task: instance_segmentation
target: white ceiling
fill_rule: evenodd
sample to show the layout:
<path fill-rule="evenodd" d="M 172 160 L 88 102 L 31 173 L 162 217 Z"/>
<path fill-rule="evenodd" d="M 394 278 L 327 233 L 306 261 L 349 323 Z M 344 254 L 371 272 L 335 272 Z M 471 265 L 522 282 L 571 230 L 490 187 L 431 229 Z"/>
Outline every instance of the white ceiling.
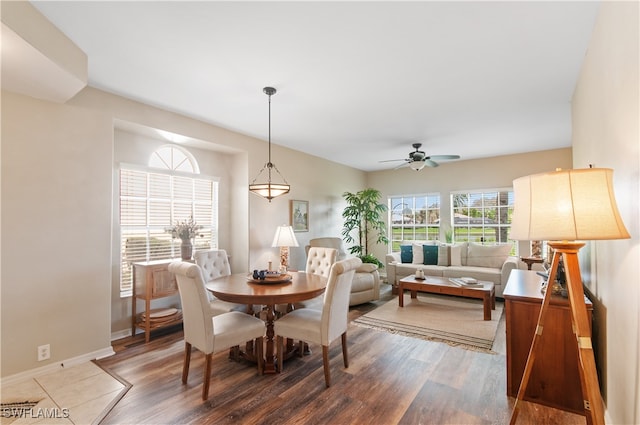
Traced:
<path fill-rule="evenodd" d="M 417 2 L 129 2 L 33 2 L 35 6 L 89 56 L 89 84 L 97 88 L 266 140 L 268 131 L 268 99 L 261 89 L 269 84 L 279 90 L 272 98 L 272 142 L 368 171 L 395 167 L 396 163 L 379 163 L 383 160 L 406 158 L 413 142 L 422 142 L 426 155 L 457 154 L 466 159 L 566 147 L 571 145 L 570 101 L 594 24 L 599 2 L 517 2 Z"/>

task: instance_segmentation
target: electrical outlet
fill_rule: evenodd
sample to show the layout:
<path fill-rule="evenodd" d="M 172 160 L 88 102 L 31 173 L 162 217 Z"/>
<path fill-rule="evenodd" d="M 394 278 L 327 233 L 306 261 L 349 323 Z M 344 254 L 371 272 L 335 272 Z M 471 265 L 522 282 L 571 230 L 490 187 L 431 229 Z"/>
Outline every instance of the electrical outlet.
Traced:
<path fill-rule="evenodd" d="M 44 345 L 38 346 L 37 351 L 38 361 L 42 361 L 46 360 L 50 358 L 50 344 L 48 344 Z"/>

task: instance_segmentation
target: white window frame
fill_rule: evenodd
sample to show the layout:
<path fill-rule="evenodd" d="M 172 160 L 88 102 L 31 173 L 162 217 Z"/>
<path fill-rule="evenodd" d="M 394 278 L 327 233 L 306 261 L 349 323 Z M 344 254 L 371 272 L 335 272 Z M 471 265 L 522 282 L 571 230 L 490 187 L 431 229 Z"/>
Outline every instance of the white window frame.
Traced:
<path fill-rule="evenodd" d="M 450 193 L 450 209 L 451 225 L 453 242 L 462 242 L 466 241 L 478 243 L 510 243 L 512 247 L 511 255 L 517 255 L 517 242 L 509 238 L 511 227 L 511 222 L 514 204 L 513 197 L 513 188 L 503 188 L 454 191 Z M 506 193 L 506 204 L 500 204 L 499 193 Z M 465 206 L 459 205 L 461 199 L 465 201 Z"/>
<path fill-rule="evenodd" d="M 431 193 L 394 195 L 388 197 L 388 222 L 389 248 L 390 252 L 397 252 L 402 241 L 413 240 L 439 240 L 440 228 L 440 215 L 442 203 L 441 194 L 438 192 Z"/>
<path fill-rule="evenodd" d="M 174 225 L 178 220 L 182 221 L 192 216 L 197 223 L 203 226 L 202 237 L 194 238 L 194 250 L 216 249 L 218 245 L 218 190 L 219 178 L 197 174 L 198 168 L 194 157 L 188 154 L 189 161 L 193 161 L 195 173 L 148 167 L 132 164 L 118 164 L 118 214 L 117 229 L 119 248 L 120 291 L 121 297 L 132 296 L 132 263 L 151 260 L 180 258 L 180 239 L 172 239 L 171 234 L 165 230 Z M 144 178 L 145 182 L 138 181 L 140 192 L 123 194 L 122 180 L 123 172 L 139 179 Z M 123 224 L 123 203 L 132 205 L 138 209 L 136 215 L 124 220 L 129 222 Z M 168 183 L 169 194 L 165 196 L 154 192 L 153 182 Z M 143 239 L 132 249 L 129 239 L 133 237 Z M 127 254 L 127 243 L 132 254 Z M 189 194 L 189 185 L 191 185 L 191 194 Z M 155 210 L 157 214 L 150 216 Z M 186 169 L 182 163 L 181 169 Z"/>

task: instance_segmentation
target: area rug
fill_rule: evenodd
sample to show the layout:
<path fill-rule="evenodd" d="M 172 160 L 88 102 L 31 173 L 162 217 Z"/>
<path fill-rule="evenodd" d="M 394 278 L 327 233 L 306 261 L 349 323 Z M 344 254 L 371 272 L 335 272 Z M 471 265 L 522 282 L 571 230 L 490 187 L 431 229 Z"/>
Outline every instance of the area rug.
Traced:
<path fill-rule="evenodd" d="M 374 310 L 354 320 L 353 323 L 360 326 L 421 339 L 444 342 L 451 345 L 477 351 L 490 352 L 494 342 L 499 321 L 502 315 L 503 307 L 503 302 L 496 302 L 496 310 L 492 310 L 492 321 L 483 321 L 483 305 L 481 300 L 430 294 L 418 294 L 418 299 L 411 299 L 409 293 L 404 293 L 404 307 L 399 307 L 397 298 L 392 299 Z"/>

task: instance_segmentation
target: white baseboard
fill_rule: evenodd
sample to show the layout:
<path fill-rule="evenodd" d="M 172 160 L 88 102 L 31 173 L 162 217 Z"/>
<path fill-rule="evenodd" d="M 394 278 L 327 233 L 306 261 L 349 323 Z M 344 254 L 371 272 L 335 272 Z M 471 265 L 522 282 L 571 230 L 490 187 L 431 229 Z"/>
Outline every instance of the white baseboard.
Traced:
<path fill-rule="evenodd" d="M 58 362 L 53 363 L 5 377 L 0 380 L 0 386 L 3 386 L 20 382 L 57 371 L 58 370 L 76 365 L 93 360 L 105 358 L 115 354 L 114 349 L 110 346 L 99 350 L 85 354 Z"/>
<path fill-rule="evenodd" d="M 131 333 L 131 329 L 126 329 L 122 330 L 111 333 L 111 341 L 112 341 L 132 336 Z"/>

